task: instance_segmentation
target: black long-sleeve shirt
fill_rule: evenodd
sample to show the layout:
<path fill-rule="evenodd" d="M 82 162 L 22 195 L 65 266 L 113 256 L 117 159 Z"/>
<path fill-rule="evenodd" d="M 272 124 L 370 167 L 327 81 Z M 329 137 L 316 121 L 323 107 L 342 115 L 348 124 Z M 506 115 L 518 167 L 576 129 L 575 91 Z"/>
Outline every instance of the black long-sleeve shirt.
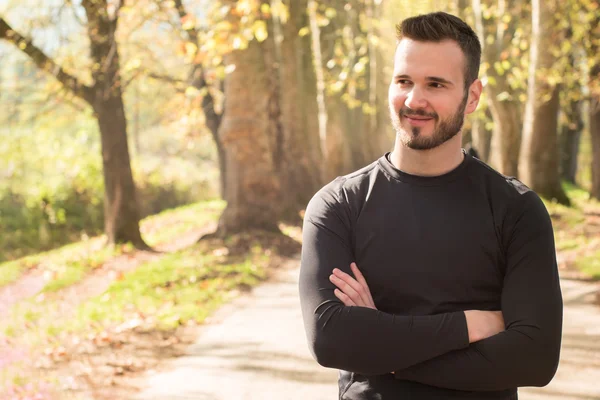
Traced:
<path fill-rule="evenodd" d="M 340 369 L 340 398 L 349 400 L 432 399 L 516 399 L 518 386 L 545 386 L 553 377 L 558 364 L 562 325 L 562 300 L 557 269 L 552 225 L 547 211 L 538 196 L 517 180 L 501 175 L 482 162 L 468 155 L 456 169 L 442 176 L 420 177 L 404 173 L 393 166 L 386 155 L 363 169 L 335 180 L 323 188 L 312 198 L 305 213 L 300 281 L 300 296 L 308 343 L 315 358 L 323 366 Z M 349 264 L 354 261 L 358 264 L 370 288 L 377 310 L 360 307 L 348 307 L 336 298 L 329 276 L 336 267 L 352 275 Z M 506 331 L 470 345 L 464 310 L 478 310 L 502 310 L 506 326 Z"/>

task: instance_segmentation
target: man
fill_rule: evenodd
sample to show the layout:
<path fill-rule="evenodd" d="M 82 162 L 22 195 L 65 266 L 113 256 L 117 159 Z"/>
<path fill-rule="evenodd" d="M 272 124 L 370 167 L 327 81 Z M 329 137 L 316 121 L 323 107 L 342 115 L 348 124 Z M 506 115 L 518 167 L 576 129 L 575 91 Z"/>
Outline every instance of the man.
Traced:
<path fill-rule="evenodd" d="M 407 19 L 399 26 L 393 78 L 389 90 L 389 105 L 396 138 L 394 149 L 369 166 L 329 183 L 312 198 L 305 213 L 300 281 L 301 304 L 309 346 L 316 360 L 324 366 L 339 369 L 340 399 L 354 400 L 425 399 L 517 399 L 517 387 L 547 385 L 554 375 L 558 364 L 562 323 L 562 304 L 551 221 L 539 196 L 515 179 L 503 176 L 461 149 L 461 131 L 465 115 L 475 111 L 483 87 L 478 77 L 481 49 L 474 31 L 460 19 L 442 12 Z"/>

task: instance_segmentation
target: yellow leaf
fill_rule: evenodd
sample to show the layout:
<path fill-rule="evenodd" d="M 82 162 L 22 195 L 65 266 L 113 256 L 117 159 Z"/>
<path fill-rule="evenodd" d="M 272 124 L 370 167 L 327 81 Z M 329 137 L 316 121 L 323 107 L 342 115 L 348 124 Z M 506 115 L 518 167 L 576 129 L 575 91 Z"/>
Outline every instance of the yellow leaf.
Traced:
<path fill-rule="evenodd" d="M 365 69 L 365 64 L 364 64 L 360 62 L 354 65 L 354 72 L 358 73 L 358 74 L 362 73 Z"/>
<path fill-rule="evenodd" d="M 198 89 L 192 86 L 189 86 L 186 88 L 185 95 L 188 97 L 192 98 L 197 97 L 200 93 Z"/>
<path fill-rule="evenodd" d="M 289 10 L 287 6 L 280 0 L 275 0 L 272 2 L 271 11 L 273 15 L 273 16 L 281 20 L 281 22 L 285 24 L 288 21 L 289 17 Z"/>
<path fill-rule="evenodd" d="M 261 6 L 261 12 L 265 14 L 268 14 L 270 11 L 270 5 L 265 3 L 264 2 Z"/>
<path fill-rule="evenodd" d="M 232 25 L 230 22 L 226 21 L 221 21 L 217 23 L 214 28 L 215 31 L 229 31 L 232 29 Z"/>
<path fill-rule="evenodd" d="M 504 91 L 504 92 L 499 93 L 496 97 L 498 101 L 502 101 L 511 100 L 512 98 L 508 92 Z"/>
<path fill-rule="evenodd" d="M 242 45 L 242 38 L 238 36 L 236 36 L 233 40 L 232 47 L 235 49 L 240 49 L 240 48 Z"/>
<path fill-rule="evenodd" d="M 304 27 L 299 30 L 298 35 L 301 37 L 303 37 L 309 34 L 310 32 L 310 28 L 308 27 Z"/>
<path fill-rule="evenodd" d="M 234 64 L 228 64 L 224 69 L 225 74 L 229 74 L 235 71 L 236 67 L 236 65 Z"/>
<path fill-rule="evenodd" d="M 337 13 L 335 9 L 333 8 L 328 8 L 325 10 L 325 14 L 328 19 L 332 19 L 336 17 L 337 15 Z"/>
<path fill-rule="evenodd" d="M 324 27 L 328 25 L 329 25 L 330 21 L 329 19 L 320 15 L 318 15 L 316 16 L 317 24 L 319 27 Z"/>
<path fill-rule="evenodd" d="M 185 45 L 185 52 L 187 55 L 191 55 L 196 53 L 197 49 L 197 47 L 194 43 L 188 42 L 186 42 Z"/>
<path fill-rule="evenodd" d="M 267 26 L 265 21 L 261 20 L 256 20 L 253 24 L 252 29 L 254 33 L 254 35 L 259 42 L 262 42 L 267 39 L 268 35 Z"/>
<path fill-rule="evenodd" d="M 129 61 L 128 61 L 124 68 L 125 71 L 131 71 L 136 69 L 140 67 L 141 65 L 141 61 L 138 59 L 133 59 Z"/>
<path fill-rule="evenodd" d="M 182 29 L 186 30 L 190 30 L 194 28 L 195 28 L 195 19 L 189 15 L 188 15 L 182 19 Z"/>
<path fill-rule="evenodd" d="M 239 0 L 236 6 L 236 10 L 239 14 L 240 15 L 248 14 L 252 11 L 252 7 L 249 1 L 247 0 Z"/>

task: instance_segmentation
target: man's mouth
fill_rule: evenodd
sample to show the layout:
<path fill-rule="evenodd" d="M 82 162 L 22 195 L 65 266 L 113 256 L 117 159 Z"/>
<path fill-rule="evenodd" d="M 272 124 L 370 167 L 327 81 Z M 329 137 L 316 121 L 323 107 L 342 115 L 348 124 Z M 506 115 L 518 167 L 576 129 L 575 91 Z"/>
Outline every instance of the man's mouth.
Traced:
<path fill-rule="evenodd" d="M 410 119 L 417 120 L 428 120 L 433 118 L 431 117 L 417 116 L 409 115 L 405 115 L 405 117 Z"/>

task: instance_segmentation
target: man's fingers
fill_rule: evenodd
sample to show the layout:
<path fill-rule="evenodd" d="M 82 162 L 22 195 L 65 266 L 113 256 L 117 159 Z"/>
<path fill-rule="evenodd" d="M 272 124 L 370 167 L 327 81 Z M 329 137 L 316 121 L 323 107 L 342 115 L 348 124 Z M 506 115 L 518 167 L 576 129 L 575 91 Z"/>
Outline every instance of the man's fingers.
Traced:
<path fill-rule="evenodd" d="M 346 294 L 352 298 L 358 305 L 368 306 L 369 302 L 369 298 L 364 287 L 357 281 L 351 276 L 336 268 L 334 269 L 334 273 L 332 281 L 337 286 Z"/>
<path fill-rule="evenodd" d="M 355 276 L 357 281 L 364 287 L 366 291 L 366 295 L 367 295 L 372 305 L 374 305 L 374 302 L 367 283 L 366 280 L 358 268 L 358 267 L 355 262 L 351 263 L 351 268 Z"/>
<path fill-rule="evenodd" d="M 347 282 L 348 278 L 352 280 L 354 279 L 350 277 L 346 278 L 340 277 L 338 273 L 330 275 L 330 281 L 336 286 L 347 296 L 353 300 L 356 304 L 361 305 L 361 298 L 360 294 L 356 291 L 354 287 Z"/>
<path fill-rule="evenodd" d="M 353 302 L 352 299 L 345 294 L 340 290 L 339 289 L 335 289 L 334 292 L 335 296 L 342 301 L 345 306 L 356 306 L 356 303 Z"/>

